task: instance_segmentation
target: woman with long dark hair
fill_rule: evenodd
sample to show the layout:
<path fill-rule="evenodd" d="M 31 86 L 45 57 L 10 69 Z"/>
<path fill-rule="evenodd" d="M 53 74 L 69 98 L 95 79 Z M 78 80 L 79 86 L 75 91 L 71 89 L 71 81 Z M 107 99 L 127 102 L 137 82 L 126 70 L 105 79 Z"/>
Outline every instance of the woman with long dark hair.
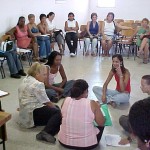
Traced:
<path fill-rule="evenodd" d="M 37 42 L 36 42 L 35 38 L 31 33 L 27 26 L 26 24 L 25 26 L 25 17 L 21 16 L 22 17 L 19 17 L 17 25 L 10 30 L 5 34 L 10 35 L 11 35 L 12 40 L 13 39 L 15 38 L 17 41 L 17 46 L 18 48 L 22 48 L 24 49 L 29 48 L 30 50 L 30 47 L 33 51 L 33 60 L 35 61 L 39 61 L 38 46 Z"/>
<path fill-rule="evenodd" d="M 55 13 L 54 12 L 50 12 L 47 16 L 47 19 L 48 29 L 51 36 L 50 41 L 51 39 L 51 46 L 54 50 L 54 42 L 57 42 L 61 55 L 62 54 L 64 53 L 64 38 L 62 34 L 62 30 L 57 28 L 56 27 L 54 20 L 53 22 L 55 15 Z"/>
<path fill-rule="evenodd" d="M 63 65 L 61 64 L 62 56 L 59 52 L 55 51 L 54 51 L 49 55 L 48 60 L 47 64 L 46 62 L 47 70 L 47 77 L 45 83 L 46 88 L 46 92 L 48 96 L 51 101 L 56 102 L 62 97 L 65 97 L 70 95 L 70 89 L 71 89 L 74 82 L 74 80 L 67 81 L 67 79 L 64 69 Z M 55 83 L 54 80 L 58 73 L 58 72 L 60 73 L 62 80 L 60 83 Z"/>
<path fill-rule="evenodd" d="M 116 105 L 117 104 L 124 103 L 128 103 L 129 101 L 131 89 L 130 86 L 130 74 L 129 70 L 124 67 L 124 64 L 122 55 L 118 54 L 116 54 L 112 56 L 112 68 L 102 88 L 97 86 L 93 87 L 93 91 L 95 94 L 98 100 L 103 103 L 108 103 L 112 105 L 114 108 Z M 116 89 L 114 90 L 107 89 L 107 87 L 109 83 L 113 77 L 114 76 L 117 83 Z"/>
<path fill-rule="evenodd" d="M 62 105 L 61 114 L 62 112 L 62 123 L 60 127 L 60 130 L 58 134 L 58 139 L 61 144 L 62 145 L 67 148 L 72 149 L 88 150 L 93 149 L 98 146 L 99 143 L 102 135 L 103 134 L 105 118 L 104 118 L 100 109 L 100 106 L 93 100 L 89 100 L 88 97 L 88 84 L 85 80 L 81 79 L 77 80 L 76 80 L 71 90 L 71 97 L 67 97 Z M 94 119 L 98 125 L 96 128 L 93 123 Z"/>
<path fill-rule="evenodd" d="M 77 50 L 77 47 L 78 37 L 77 33 L 79 29 L 78 23 L 74 18 L 74 13 L 70 12 L 68 15 L 68 19 L 65 23 L 65 27 L 66 37 L 65 35 L 66 42 L 70 52 L 70 56 L 73 57 L 74 57 Z"/>

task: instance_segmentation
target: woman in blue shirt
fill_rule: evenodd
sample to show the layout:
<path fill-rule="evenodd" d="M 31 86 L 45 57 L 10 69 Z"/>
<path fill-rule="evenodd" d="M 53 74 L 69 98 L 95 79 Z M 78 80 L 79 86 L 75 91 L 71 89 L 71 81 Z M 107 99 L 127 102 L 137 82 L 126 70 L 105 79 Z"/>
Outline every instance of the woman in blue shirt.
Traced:
<path fill-rule="evenodd" d="M 85 46 L 86 56 L 89 55 L 89 46 L 91 42 L 91 48 L 92 46 L 91 51 L 91 56 L 96 56 L 96 48 L 98 41 L 98 36 L 100 32 L 100 26 L 97 21 L 97 15 L 96 13 L 92 13 L 91 16 L 91 22 L 90 20 L 87 24 L 87 30 L 88 36 L 86 37 L 84 41 L 85 41 Z"/>

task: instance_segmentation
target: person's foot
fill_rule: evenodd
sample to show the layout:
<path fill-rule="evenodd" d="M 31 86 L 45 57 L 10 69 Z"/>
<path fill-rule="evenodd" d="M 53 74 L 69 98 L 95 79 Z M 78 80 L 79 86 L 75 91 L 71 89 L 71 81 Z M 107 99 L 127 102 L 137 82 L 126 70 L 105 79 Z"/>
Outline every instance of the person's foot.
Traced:
<path fill-rule="evenodd" d="M 118 107 L 117 106 L 117 104 L 113 101 L 112 101 L 108 103 L 110 105 L 114 108 Z"/>
<path fill-rule="evenodd" d="M 146 58 L 144 58 L 143 61 L 144 64 L 147 64 L 148 63 L 148 59 Z"/>
<path fill-rule="evenodd" d="M 26 72 L 25 74 L 24 70 L 20 70 L 18 73 L 18 75 L 25 76 L 26 76 Z"/>
<path fill-rule="evenodd" d="M 44 58 L 42 58 L 38 61 L 45 63 L 47 60 Z"/>
<path fill-rule="evenodd" d="M 75 57 L 75 53 L 70 53 L 71 58 L 72 57 Z"/>
<path fill-rule="evenodd" d="M 59 101 L 59 97 L 56 97 L 52 96 L 50 100 L 51 100 L 51 102 L 57 103 Z"/>
<path fill-rule="evenodd" d="M 126 139 L 121 139 L 119 143 L 117 144 L 122 145 L 126 145 L 130 143 L 132 143 L 127 139 L 129 138 L 124 138 Z"/>
<path fill-rule="evenodd" d="M 85 54 L 85 56 L 88 56 L 89 55 L 89 51 L 88 50 Z"/>
<path fill-rule="evenodd" d="M 92 51 L 91 56 L 96 57 L 97 55 L 93 52 Z"/>
<path fill-rule="evenodd" d="M 51 135 L 44 131 L 42 131 L 36 135 L 36 139 L 40 141 L 45 141 L 51 143 L 55 143 L 56 139 L 55 137 Z"/>
<path fill-rule="evenodd" d="M 22 77 L 18 74 L 11 74 L 10 76 L 11 78 L 15 78 L 18 79 Z"/>
<path fill-rule="evenodd" d="M 143 56 L 143 51 L 138 51 L 137 53 L 137 57 L 142 58 Z"/>

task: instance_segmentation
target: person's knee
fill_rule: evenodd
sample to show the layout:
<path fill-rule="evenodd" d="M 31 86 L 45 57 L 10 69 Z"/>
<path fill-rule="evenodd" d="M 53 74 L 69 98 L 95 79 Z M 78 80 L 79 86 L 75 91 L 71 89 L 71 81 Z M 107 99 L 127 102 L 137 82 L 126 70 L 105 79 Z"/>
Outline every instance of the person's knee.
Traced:
<path fill-rule="evenodd" d="M 143 38 L 142 42 L 148 42 L 149 39 L 147 38 Z"/>
<path fill-rule="evenodd" d="M 95 85 L 92 89 L 94 93 L 95 93 L 100 90 L 100 87 L 96 86 Z"/>

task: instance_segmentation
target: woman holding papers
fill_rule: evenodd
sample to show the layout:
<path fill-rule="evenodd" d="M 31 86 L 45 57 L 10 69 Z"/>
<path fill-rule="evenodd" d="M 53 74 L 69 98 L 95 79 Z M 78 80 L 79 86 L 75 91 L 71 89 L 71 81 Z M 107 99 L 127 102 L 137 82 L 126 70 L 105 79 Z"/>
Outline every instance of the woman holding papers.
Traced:
<path fill-rule="evenodd" d="M 124 67 L 123 59 L 122 55 L 118 54 L 112 56 L 112 69 L 111 69 L 107 78 L 102 88 L 97 86 L 93 87 L 93 91 L 95 94 L 98 100 L 103 103 L 107 103 L 114 107 L 116 107 L 117 104 L 126 103 L 130 102 L 129 101 L 131 88 L 130 87 L 130 74 L 129 70 Z M 114 76 L 117 83 L 116 88 L 117 89 L 113 90 L 107 89 L 107 87 L 109 83 Z"/>
<path fill-rule="evenodd" d="M 40 60 L 41 62 L 45 62 L 46 60 L 46 59 L 50 53 L 51 52 L 50 45 L 50 41 L 49 36 L 46 36 L 42 35 L 37 26 L 35 23 L 35 15 L 33 14 L 29 14 L 28 17 L 29 22 L 27 26 L 28 26 L 28 28 L 31 33 L 35 38 L 39 46 L 39 54 Z M 40 18 L 42 18 L 41 16 Z"/>
<path fill-rule="evenodd" d="M 71 97 L 67 97 L 62 105 L 61 114 L 62 112 L 62 123 L 60 127 L 60 130 L 58 134 L 58 139 L 61 145 L 62 145 L 67 148 L 72 149 L 80 149 L 85 150 L 83 149 L 89 150 L 94 148 L 98 145 L 104 130 L 104 124 L 105 120 L 99 106 L 95 101 L 91 101 L 87 98 L 88 96 L 88 84 L 85 80 L 79 79 L 74 84 L 71 90 Z M 95 127 L 93 123 L 94 119 L 98 126 L 99 127 Z"/>

